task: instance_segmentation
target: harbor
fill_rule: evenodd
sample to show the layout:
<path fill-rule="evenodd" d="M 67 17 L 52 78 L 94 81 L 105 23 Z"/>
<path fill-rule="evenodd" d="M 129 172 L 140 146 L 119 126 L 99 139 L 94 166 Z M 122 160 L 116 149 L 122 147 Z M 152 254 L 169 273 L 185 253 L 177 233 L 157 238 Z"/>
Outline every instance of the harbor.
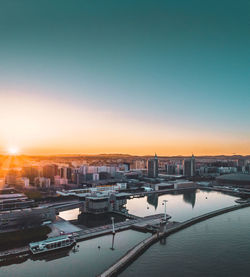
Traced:
<path fill-rule="evenodd" d="M 100 255 L 100 264 L 93 272 L 93 267 L 89 267 L 91 263 L 89 265 L 85 264 L 85 268 L 82 272 L 89 272 L 89 276 L 94 276 L 99 275 L 114 264 L 129 251 L 146 239 L 156 236 L 161 222 L 164 221 L 164 212 L 165 208 L 163 200 L 167 200 L 166 207 L 168 218 L 166 230 L 170 230 L 174 228 L 178 228 L 182 222 L 197 216 L 196 205 L 200 212 L 199 216 L 207 212 L 211 212 L 220 208 L 234 206 L 237 198 L 220 192 L 208 192 L 199 190 L 193 191 L 192 190 L 187 193 L 157 195 L 152 197 L 145 196 L 141 198 L 129 199 L 126 205 L 128 217 L 125 221 L 115 222 L 115 235 L 113 235 L 113 227 L 111 219 L 109 219 L 110 224 L 88 228 L 82 228 L 80 222 L 74 219 L 81 215 L 81 211 L 74 209 L 62 212 L 58 214 L 59 221 L 54 225 L 53 236 L 57 236 L 62 232 L 69 230 L 74 231 L 75 237 L 79 248 L 63 251 L 58 249 L 58 253 L 45 255 L 39 259 L 45 260 L 49 259 L 50 263 L 54 264 L 63 258 L 67 264 L 67 260 L 75 259 L 79 256 L 85 255 L 85 251 L 92 245 L 94 255 Z M 6 269 L 11 268 L 11 261 L 15 262 L 28 263 L 33 258 L 28 248 L 19 248 L 20 252 L 15 249 L 9 251 L 7 258 L 6 251 L 2 251 L 1 266 Z M 128 236 L 126 246 L 119 239 L 124 236 Z M 84 258 L 88 261 L 92 256 Z M 42 268 L 42 272 L 46 272 L 46 268 Z M 121 242 L 124 247 L 119 246 Z M 5 264 L 10 264 L 6 268 Z M 130 234 L 133 234 L 134 240 Z M 108 248 L 107 243 L 111 245 Z M 33 262 L 37 263 L 37 259 Z M 59 268 L 63 267 L 60 264 Z"/>

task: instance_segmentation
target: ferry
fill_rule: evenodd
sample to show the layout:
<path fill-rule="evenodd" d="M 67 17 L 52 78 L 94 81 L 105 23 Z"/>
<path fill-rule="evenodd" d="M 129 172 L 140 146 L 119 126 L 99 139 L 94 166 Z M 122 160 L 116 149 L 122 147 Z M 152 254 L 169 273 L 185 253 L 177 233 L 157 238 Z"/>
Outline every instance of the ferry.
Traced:
<path fill-rule="evenodd" d="M 29 248 L 33 255 L 34 254 L 38 254 L 45 253 L 50 251 L 54 251 L 59 249 L 66 248 L 70 247 L 76 244 L 76 241 L 73 235 L 71 234 L 69 235 L 63 235 L 47 239 L 47 240 L 31 243 L 29 244 Z"/>

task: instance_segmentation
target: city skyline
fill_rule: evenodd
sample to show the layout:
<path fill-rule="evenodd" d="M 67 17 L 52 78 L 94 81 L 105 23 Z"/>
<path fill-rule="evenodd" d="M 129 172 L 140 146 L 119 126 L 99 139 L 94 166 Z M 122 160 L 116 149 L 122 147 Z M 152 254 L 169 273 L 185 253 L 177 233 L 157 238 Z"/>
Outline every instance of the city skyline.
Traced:
<path fill-rule="evenodd" d="M 249 4 L 245 0 L 202 3 L 194 0 L 188 2 L 158 1 L 157 5 L 150 1 L 127 1 L 123 3 L 112 1 L 105 3 L 90 1 L 79 1 L 65 2 L 59 1 L 35 3 L 27 0 L 20 5 L 17 1 L 9 1 L 1 4 L 0 15 L 3 28 L 0 29 L 1 42 L 0 47 L 0 116 L 1 120 L 0 153 L 5 154 L 13 151 L 28 155 L 53 154 L 85 154 L 116 153 L 138 155 L 149 155 L 155 152 L 161 156 L 185 155 L 250 155 L 250 132 L 248 126 L 250 116 L 249 105 L 250 100 L 249 87 L 249 56 L 250 43 L 248 18 Z"/>

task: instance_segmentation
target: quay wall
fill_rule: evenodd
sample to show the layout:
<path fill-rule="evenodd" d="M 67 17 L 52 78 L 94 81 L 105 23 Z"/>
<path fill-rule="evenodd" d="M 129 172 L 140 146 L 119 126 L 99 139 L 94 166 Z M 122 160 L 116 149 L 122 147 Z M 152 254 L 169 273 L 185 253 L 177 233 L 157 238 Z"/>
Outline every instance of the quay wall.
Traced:
<path fill-rule="evenodd" d="M 174 227 L 171 228 L 162 233 L 152 235 L 151 237 L 144 240 L 131 249 L 122 257 L 114 264 L 101 274 L 100 273 L 99 277 L 109 277 L 116 276 L 122 271 L 130 264 L 139 256 L 145 252 L 151 245 L 155 243 L 162 238 L 174 233 L 178 231 L 186 228 L 197 223 L 219 215 L 250 206 L 250 203 L 243 203 L 245 204 L 236 205 L 221 209 L 201 215 L 183 222 Z"/>

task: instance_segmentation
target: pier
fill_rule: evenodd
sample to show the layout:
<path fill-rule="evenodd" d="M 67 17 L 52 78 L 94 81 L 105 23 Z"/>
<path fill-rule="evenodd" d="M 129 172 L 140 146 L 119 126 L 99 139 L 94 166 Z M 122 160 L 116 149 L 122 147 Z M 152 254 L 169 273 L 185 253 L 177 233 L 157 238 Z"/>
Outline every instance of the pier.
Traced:
<path fill-rule="evenodd" d="M 157 215 L 153 215 L 134 219 L 130 219 L 126 221 L 117 223 L 115 225 L 115 231 L 118 232 L 129 229 L 133 229 L 142 231 L 151 232 L 155 232 L 156 229 L 164 218 L 164 214 L 155 214 Z M 77 241 L 88 239 L 99 236 L 107 234 L 112 233 L 112 224 L 108 224 L 110 225 L 106 225 L 102 226 L 80 231 L 73 233 L 77 235 L 76 238 Z M 167 216 L 167 220 L 171 218 L 168 214 Z"/>

